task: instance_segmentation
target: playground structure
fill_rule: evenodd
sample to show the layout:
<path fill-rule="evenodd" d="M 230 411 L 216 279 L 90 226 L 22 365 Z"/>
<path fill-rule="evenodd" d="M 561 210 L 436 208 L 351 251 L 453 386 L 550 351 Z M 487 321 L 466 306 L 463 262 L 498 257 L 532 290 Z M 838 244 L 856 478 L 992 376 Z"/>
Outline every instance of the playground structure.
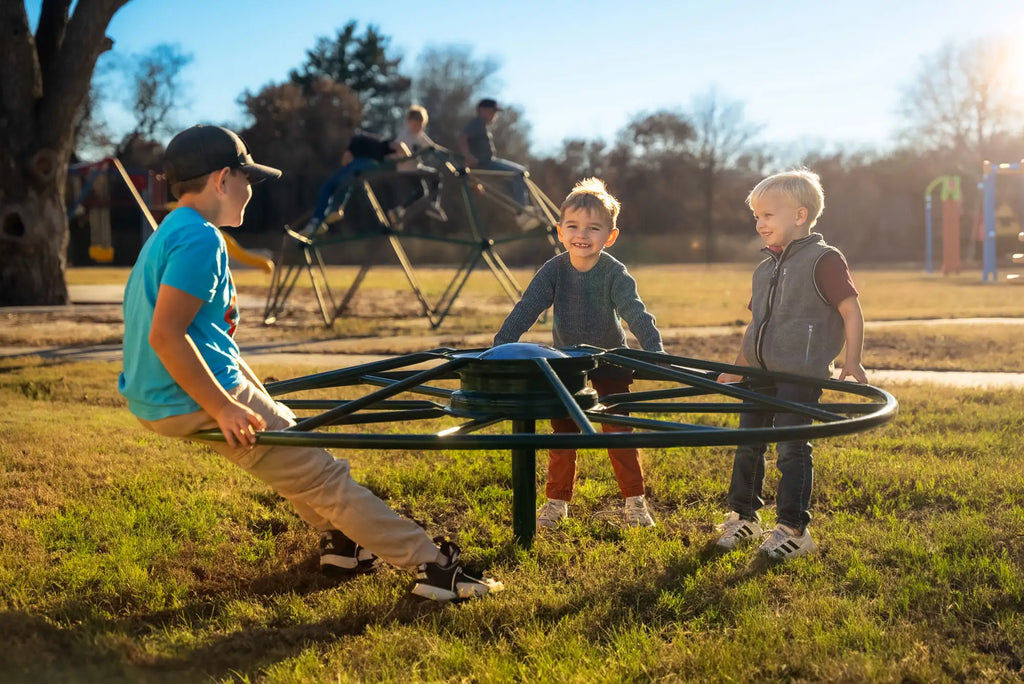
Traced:
<path fill-rule="evenodd" d="M 165 207 L 167 203 L 166 184 L 159 182 L 155 172 L 129 173 L 117 157 L 108 157 L 96 162 L 69 165 L 68 174 L 74 200 L 68 203 L 67 214 L 70 222 L 82 212 L 88 212 L 89 234 L 88 256 L 93 262 L 107 264 L 114 260 L 115 252 L 111 219 L 111 210 L 114 203 L 112 178 L 117 182 L 123 182 L 139 212 L 139 246 L 157 226 L 149 207 Z M 158 213 L 162 216 L 165 210 L 159 208 Z"/>
<path fill-rule="evenodd" d="M 961 271 L 960 237 L 960 225 L 962 210 L 961 178 L 957 176 L 942 175 L 932 180 L 925 190 L 925 222 L 926 226 L 925 245 L 925 269 L 928 274 L 933 272 L 932 196 L 936 187 L 941 187 L 942 215 L 942 246 L 943 250 L 942 267 L 942 275 L 957 274 Z"/>
<path fill-rule="evenodd" d="M 500 246 L 527 239 L 545 238 L 556 254 L 558 250 L 557 232 L 558 208 L 526 174 L 456 167 L 448 156 L 433 150 L 426 150 L 438 158 L 438 170 L 398 171 L 384 168 L 363 172 L 337 191 L 346 193 L 339 212 L 326 218 L 317 231 L 307 235 L 286 225 L 264 311 L 264 323 L 271 326 L 281 317 L 296 284 L 303 272 L 308 275 L 325 327 L 330 327 L 346 310 L 377 258 L 389 249 L 393 252 L 418 303 L 422 314 L 436 330 L 444 321 L 473 271 L 482 263 L 489 269 L 509 299 L 516 303 L 523 291 L 498 252 Z M 440 242 L 464 249 L 464 256 L 450 282 L 435 302 L 430 301 L 420 284 L 402 241 L 410 239 Z M 534 227 L 498 237 L 486 229 L 477 202 L 478 197 L 485 199 L 512 218 L 524 210 L 508 193 L 507 183 L 518 179 L 525 184 L 529 200 L 528 211 L 538 219 Z M 469 235 L 448 235 L 422 228 L 435 196 L 445 182 L 457 184 L 459 202 L 468 226 Z M 368 246 L 359 270 L 340 297 L 336 297 L 328 280 L 324 250 L 335 245 L 350 245 L 362 241 Z M 395 195 L 395 187 L 423 182 L 424 195 L 407 204 L 387 202 Z M 450 207 L 435 218 L 446 220 Z"/>
<path fill-rule="evenodd" d="M 351 449 L 468 450 L 511 450 L 513 535 L 520 546 L 531 547 L 535 532 L 536 481 L 536 450 L 556 448 L 658 448 L 715 446 L 823 438 L 866 430 L 893 420 L 899 407 L 894 396 L 870 385 L 810 378 L 625 348 L 608 351 L 586 345 L 560 350 L 541 345 L 514 343 L 486 349 L 469 350 L 437 349 L 267 384 L 268 393 L 276 397 L 300 391 L 348 386 L 373 387 L 372 391 L 350 400 L 282 399 L 282 403 L 299 412 L 322 411 L 302 418 L 287 430 L 257 432 L 256 444 Z M 655 387 L 600 397 L 587 386 L 587 375 L 600 362 L 632 370 L 638 382 L 654 381 Z M 774 428 L 732 428 L 724 416 L 756 411 L 790 412 L 809 418 L 808 425 Z M 827 390 L 829 401 L 804 404 L 782 400 L 763 390 L 777 381 L 800 382 Z M 571 417 L 581 434 L 536 434 L 536 421 Z M 331 432 L 322 427 L 402 422 L 400 432 Z M 722 371 L 747 377 L 741 383 L 721 384 L 715 379 Z M 594 423 L 627 426 L 632 432 L 597 432 Z M 224 441 L 218 429 L 196 434 L 203 439 Z M 458 388 L 428 384 L 455 381 Z"/>
<path fill-rule="evenodd" d="M 89 258 L 96 263 L 110 263 L 114 260 L 115 252 L 111 219 L 111 211 L 113 203 L 111 177 L 123 183 L 139 213 L 139 237 L 137 244 L 140 248 L 151 233 L 157 229 L 158 223 L 154 213 L 161 218 L 175 205 L 168 201 L 167 188 L 161 177 L 152 171 L 141 173 L 129 173 L 117 157 L 108 157 L 97 162 L 76 164 L 69 167 L 69 175 L 76 199 L 68 203 L 67 213 L 69 222 L 82 211 L 87 211 L 90 231 Z M 238 262 L 270 273 L 273 269 L 273 262 L 259 254 L 244 249 L 229 235 L 222 231 L 229 255 Z"/>
<path fill-rule="evenodd" d="M 997 222 L 996 199 L 996 180 L 998 176 L 1024 176 L 1024 160 L 1016 162 L 995 164 L 988 161 L 983 162 L 982 177 L 979 188 L 982 194 L 983 265 L 982 282 L 997 282 L 998 278 L 997 265 Z M 1013 263 L 1024 263 L 1024 254 L 1014 254 L 1012 258 Z M 1018 274 L 1009 274 L 1007 279 L 1016 279 Z"/>

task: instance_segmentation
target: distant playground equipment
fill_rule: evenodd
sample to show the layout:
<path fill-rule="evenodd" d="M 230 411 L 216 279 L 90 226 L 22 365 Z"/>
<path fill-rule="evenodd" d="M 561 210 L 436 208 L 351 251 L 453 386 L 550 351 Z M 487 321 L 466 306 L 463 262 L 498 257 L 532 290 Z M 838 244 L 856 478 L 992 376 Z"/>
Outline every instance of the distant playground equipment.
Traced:
<path fill-rule="evenodd" d="M 167 187 L 153 171 L 138 173 L 129 173 L 117 157 L 108 157 L 97 162 L 76 164 L 69 167 L 69 175 L 75 196 L 74 201 L 68 204 L 67 213 L 69 221 L 83 211 L 87 211 L 90 231 L 89 257 L 93 262 L 108 264 L 114 260 L 115 252 L 111 225 L 112 189 L 110 181 L 111 176 L 124 183 L 140 213 L 140 247 L 159 224 L 150 207 L 162 218 L 175 204 L 168 202 Z M 229 255 L 233 259 L 240 263 L 271 273 L 274 267 L 273 261 L 261 255 L 242 248 L 234 238 L 222 231 Z"/>
<path fill-rule="evenodd" d="M 994 164 L 988 161 L 983 162 L 983 176 L 979 187 L 982 192 L 982 219 L 983 263 L 982 282 L 997 282 L 997 238 L 999 233 L 1005 233 L 1013 228 L 1014 220 L 1012 209 L 1006 204 L 996 211 L 996 179 L 999 175 L 1024 176 L 1024 160 L 1017 162 Z M 1024 254 L 1017 253 L 1012 256 L 1012 262 L 1016 264 L 1024 263 Z M 1009 274 L 1006 279 L 1013 280 L 1019 279 L 1019 274 Z M 1024 234 L 1019 234 L 1019 223 L 1016 228 L 1018 238 L 1024 241 Z"/>
<path fill-rule="evenodd" d="M 925 191 L 925 222 L 926 226 L 925 249 L 925 268 L 927 273 L 933 273 L 933 242 L 932 213 L 933 193 L 937 187 L 941 187 L 942 217 L 942 271 L 943 275 L 960 273 L 961 267 L 960 238 L 960 225 L 962 210 L 961 178 L 958 176 L 942 175 L 931 181 Z"/>
<path fill-rule="evenodd" d="M 111 177 L 123 183 L 140 213 L 140 245 L 157 226 L 149 207 L 154 206 L 161 207 L 166 204 L 166 185 L 158 182 L 153 171 L 129 174 L 118 158 L 108 157 L 96 162 L 69 165 L 68 174 L 75 199 L 67 205 L 67 213 L 69 221 L 84 212 L 88 213 L 89 233 L 89 258 L 96 263 L 111 263 L 115 255 L 114 243 L 111 226 L 112 192 Z"/>
<path fill-rule="evenodd" d="M 446 318 L 473 270 L 483 262 L 512 302 L 520 300 L 522 290 L 496 249 L 502 245 L 539 237 L 545 238 L 556 254 L 558 250 L 556 231 L 559 209 L 526 174 L 521 175 L 528 191 L 530 213 L 538 219 L 533 227 L 495 238 L 486 230 L 475 197 L 483 197 L 508 214 L 510 222 L 525 209 L 511 198 L 506 184 L 520 176 L 519 172 L 482 170 L 455 166 L 449 155 L 433 150 L 424 150 L 438 159 L 438 170 L 399 171 L 384 167 L 363 172 L 336 191 L 345 195 L 338 212 L 326 217 L 317 230 L 299 232 L 286 224 L 264 310 L 264 324 L 273 325 L 284 313 L 287 301 L 303 271 L 309 278 L 326 328 L 331 326 L 346 310 L 379 254 L 392 249 L 423 314 L 435 330 Z M 465 248 L 465 256 L 437 302 L 430 302 L 420 285 L 411 262 L 403 246 L 402 239 L 428 240 Z M 323 249 L 365 241 L 369 246 L 359 270 L 340 298 L 336 298 L 328 280 Z M 422 220 L 433 213 L 432 221 L 446 222 L 448 211 L 432 211 L 443 184 L 450 181 L 458 184 L 458 198 L 469 227 L 469 235 L 447 235 L 430 229 L 434 224 Z M 406 202 L 390 202 L 405 186 L 423 183 L 424 194 Z"/>

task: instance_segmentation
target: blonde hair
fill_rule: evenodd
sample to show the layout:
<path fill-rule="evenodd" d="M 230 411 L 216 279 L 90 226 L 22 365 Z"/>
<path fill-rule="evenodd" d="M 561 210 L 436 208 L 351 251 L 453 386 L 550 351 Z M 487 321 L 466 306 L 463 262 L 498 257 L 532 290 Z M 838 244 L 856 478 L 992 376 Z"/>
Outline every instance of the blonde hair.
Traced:
<path fill-rule="evenodd" d="M 609 193 L 603 181 L 595 177 L 591 177 L 578 182 L 563 202 L 559 210 L 563 215 L 567 209 L 594 211 L 604 211 L 610 218 L 612 228 L 616 228 L 617 217 L 620 210 L 620 203 L 614 196 Z"/>
<path fill-rule="evenodd" d="M 752 204 L 768 193 L 778 193 L 794 203 L 798 207 L 807 208 L 809 223 L 808 227 L 813 227 L 824 210 L 824 192 L 818 175 L 806 168 L 799 168 L 775 174 L 760 181 L 751 191 L 746 199 L 747 205 L 753 208 Z"/>
<path fill-rule="evenodd" d="M 425 128 L 428 123 L 428 114 L 426 108 L 420 105 L 413 105 L 408 108 L 406 116 L 407 120 L 415 120 L 421 122 Z"/>

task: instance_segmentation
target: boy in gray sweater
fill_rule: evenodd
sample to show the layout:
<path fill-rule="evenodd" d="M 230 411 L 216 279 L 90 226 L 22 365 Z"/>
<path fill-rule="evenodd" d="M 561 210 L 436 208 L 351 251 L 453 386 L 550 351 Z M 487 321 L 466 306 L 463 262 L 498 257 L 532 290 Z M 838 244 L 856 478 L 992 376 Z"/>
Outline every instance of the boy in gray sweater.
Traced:
<path fill-rule="evenodd" d="M 663 352 L 661 336 L 651 315 L 638 295 L 635 281 L 622 263 L 603 251 L 615 243 L 620 232 L 615 223 L 621 206 L 599 179 L 590 178 L 579 182 L 561 205 L 561 219 L 557 227 L 559 238 L 566 251 L 551 259 L 541 267 L 495 337 L 494 345 L 514 342 L 533 325 L 544 310 L 553 305 L 553 338 L 556 348 L 585 344 L 609 349 L 627 346 L 620 318 L 624 318 L 645 351 Z M 549 453 L 548 481 L 546 487 L 547 502 L 538 510 L 538 527 L 550 528 L 566 517 L 576 478 L 576 451 L 572 449 L 552 449 Z M 626 525 L 632 527 L 649 527 L 655 524 L 646 504 L 644 478 L 637 449 L 609 449 L 609 454 L 625 504 Z M 588 375 L 599 396 L 628 392 L 633 379 L 631 370 L 603 364 Z M 560 433 L 580 431 L 574 420 L 563 418 L 551 420 L 553 430 Z M 606 432 L 627 431 L 631 428 L 604 424 L 601 429 Z"/>
<path fill-rule="evenodd" d="M 746 199 L 756 218 L 756 230 L 764 241 L 766 258 L 754 271 L 750 306 L 752 317 L 735 364 L 818 378 L 830 378 L 832 362 L 845 344 L 846 350 L 840 381 L 848 376 L 861 383 L 868 381 L 861 360 L 863 341 L 863 315 L 844 255 L 811 230 L 824 208 L 824 196 L 818 175 L 804 169 L 775 174 L 759 182 Z M 758 550 L 772 560 L 785 561 L 814 551 L 816 546 L 807 528 L 810 521 L 809 506 L 813 477 L 812 447 L 808 441 L 791 441 L 777 444 L 777 467 L 782 475 L 777 490 L 777 526 L 766 537 Z M 729 495 L 730 512 L 720 526 L 719 547 L 730 549 L 763 533 L 757 511 L 766 503 L 762 497 L 766 443 L 741 445 L 735 451 Z M 740 428 L 797 426 L 811 421 L 806 417 L 781 411 L 741 413 Z M 822 392 L 817 386 L 788 382 L 777 382 L 761 391 L 794 402 L 815 403 Z M 739 375 L 721 374 L 720 382 L 734 382 L 742 379 Z"/>

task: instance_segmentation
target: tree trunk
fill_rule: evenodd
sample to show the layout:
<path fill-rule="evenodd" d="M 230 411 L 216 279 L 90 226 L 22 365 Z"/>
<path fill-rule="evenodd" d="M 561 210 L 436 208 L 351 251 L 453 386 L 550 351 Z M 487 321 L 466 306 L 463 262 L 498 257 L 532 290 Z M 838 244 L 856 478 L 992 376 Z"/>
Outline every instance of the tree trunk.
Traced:
<path fill-rule="evenodd" d="M 104 34 L 114 13 L 129 0 L 78 0 L 73 15 L 68 14 L 73 0 L 42 0 L 36 36 L 32 34 L 24 4 L 11 0 L 0 1 L 0 172 L 0 306 L 66 304 L 68 300 L 65 273 L 68 226 L 64 205 L 64 190 L 76 116 L 86 96 L 97 57 L 113 44 Z"/>
<path fill-rule="evenodd" d="M 0 306 L 59 305 L 68 303 L 68 293 L 65 281 L 66 254 L 68 239 L 68 223 L 64 208 L 63 184 L 66 178 L 66 166 L 56 159 L 66 159 L 66 153 L 58 155 L 48 149 L 36 153 L 26 166 L 0 162 L 0 186 L 6 190 L 0 198 Z M 25 174 L 9 173 L 10 167 L 29 166 Z M 26 174 L 32 182 L 24 183 Z"/>

